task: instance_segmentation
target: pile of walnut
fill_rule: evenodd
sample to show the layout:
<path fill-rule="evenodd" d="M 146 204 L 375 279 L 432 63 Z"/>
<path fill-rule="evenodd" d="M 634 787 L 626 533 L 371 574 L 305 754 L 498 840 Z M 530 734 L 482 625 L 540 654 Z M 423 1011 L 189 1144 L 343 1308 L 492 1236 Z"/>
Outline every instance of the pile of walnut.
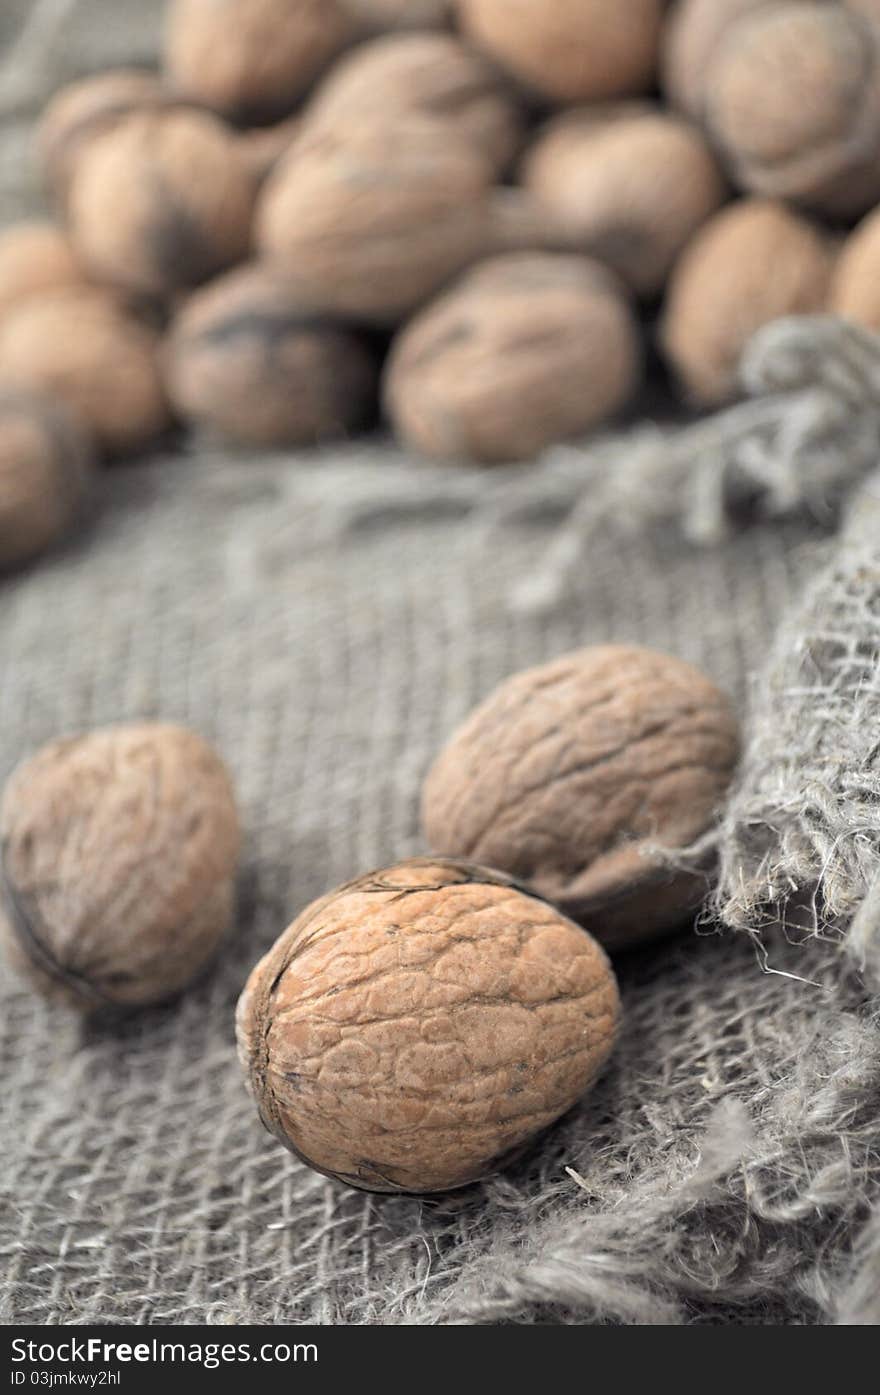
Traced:
<path fill-rule="evenodd" d="M 578 436 L 637 403 L 646 347 L 655 342 L 685 402 L 704 409 L 735 396 L 738 356 L 754 329 L 779 316 L 827 309 L 880 328 L 880 0 L 407 0 L 169 0 L 161 72 L 125 70 L 85 78 L 54 97 L 40 125 L 38 154 L 58 222 L 17 225 L 0 234 L 0 386 L 4 412 L 31 421 L 4 449 L 0 479 L 0 569 L 37 554 L 77 517 L 87 455 L 111 460 L 149 445 L 177 423 L 247 447 L 299 447 L 368 428 L 383 413 L 405 445 L 427 455 L 488 463 L 528 458 L 550 444 Z M 76 435 L 76 483 L 68 464 Z"/>

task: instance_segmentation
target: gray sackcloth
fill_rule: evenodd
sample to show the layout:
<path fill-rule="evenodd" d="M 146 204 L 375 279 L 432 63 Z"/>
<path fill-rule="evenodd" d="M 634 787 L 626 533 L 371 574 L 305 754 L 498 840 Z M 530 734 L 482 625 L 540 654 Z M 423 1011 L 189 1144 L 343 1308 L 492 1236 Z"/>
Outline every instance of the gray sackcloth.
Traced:
<path fill-rule="evenodd" d="M 0 1318 L 7 1322 L 632 1322 L 782 1324 L 880 1321 L 880 1030 L 870 996 L 825 937 L 753 937 L 730 931 L 686 935 L 620 960 L 625 1026 L 612 1066 L 592 1095 L 504 1176 L 438 1201 L 365 1197 L 311 1173 L 263 1133 L 235 1063 L 231 1014 L 248 968 L 306 902 L 359 872 L 423 850 L 416 821 L 420 780 L 439 745 L 475 702 L 511 671 L 594 641 L 636 641 L 667 649 L 703 666 L 741 701 L 768 653 L 776 624 L 832 546 L 803 518 L 761 525 L 696 551 L 665 521 L 634 534 L 599 533 L 554 605 L 540 614 L 512 603 L 523 580 L 541 570 L 559 520 L 538 510 L 486 527 L 503 475 L 444 471 L 408 460 L 379 440 L 319 453 L 252 458 L 203 445 L 108 472 L 99 516 L 67 549 L 0 586 L 0 778 L 42 741 L 103 722 L 159 716 L 192 724 L 216 743 L 234 770 L 247 832 L 237 923 L 215 971 L 176 1004 L 113 1028 L 91 1026 L 3 981 L 0 1111 Z M 35 101 L 77 71 L 148 54 L 158 0 L 13 0 L 0 15 L 3 214 L 27 206 L 19 145 Z"/>

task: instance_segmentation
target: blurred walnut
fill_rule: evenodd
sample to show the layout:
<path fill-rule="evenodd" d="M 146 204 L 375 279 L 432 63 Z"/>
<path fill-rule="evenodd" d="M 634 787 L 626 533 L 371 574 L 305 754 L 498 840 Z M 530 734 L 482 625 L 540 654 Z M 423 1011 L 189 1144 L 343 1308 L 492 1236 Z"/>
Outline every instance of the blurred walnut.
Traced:
<path fill-rule="evenodd" d="M 665 25 L 662 50 L 662 65 L 663 89 L 671 104 L 688 115 L 698 120 L 703 118 L 709 67 L 736 24 L 746 16 L 777 4 L 780 0 L 677 0 Z"/>
<path fill-rule="evenodd" d="M 150 442 L 167 427 L 169 418 L 157 362 L 158 335 L 125 310 L 110 293 L 96 288 L 85 287 L 47 292 L 12 308 L 0 322 L 0 377 L 6 384 L 43 391 L 67 405 L 105 451 L 115 453 L 135 449 Z"/>
<path fill-rule="evenodd" d="M 91 448 L 76 422 L 63 406 L 40 394 L 0 390 L 0 571 L 19 566 L 46 550 L 67 532 L 80 514 L 92 482 L 94 463 Z"/>
<path fill-rule="evenodd" d="M 236 120 L 259 122 L 288 114 L 330 62 L 359 32 L 359 24 L 338 0 L 171 0 L 167 16 L 164 52 L 167 75 L 181 92 Z"/>
<path fill-rule="evenodd" d="M 833 270 L 828 309 L 848 320 L 880 332 L 880 209 L 876 209 L 863 220 L 847 239 Z"/>
<path fill-rule="evenodd" d="M 739 360 L 753 332 L 781 316 L 819 312 L 825 307 L 832 262 L 830 244 L 808 221 L 777 202 L 749 198 L 721 211 L 695 235 L 671 276 L 660 332 L 662 347 L 694 404 L 714 407 L 736 396 Z"/>
<path fill-rule="evenodd" d="M 48 290 L 82 283 L 84 278 L 65 235 L 51 223 L 33 221 L 14 224 L 0 231 L 0 317 L 15 304 Z"/>
<path fill-rule="evenodd" d="M 378 1192 L 432 1193 L 460 1187 L 493 1173 L 578 1101 L 604 1066 L 614 1043 L 619 1015 L 618 989 L 607 959 L 594 940 L 552 908 L 497 873 L 463 863 L 415 859 L 352 881 L 306 909 L 255 967 L 238 1004 L 237 1027 L 240 1057 L 266 1128 L 311 1167 L 355 1187 Z"/>
<path fill-rule="evenodd" d="M 427 455 L 497 462 L 534 456 L 549 444 L 576 436 L 612 416 L 632 394 L 640 371 L 639 335 L 632 312 L 613 278 L 601 266 L 581 257 L 540 254 L 511 254 L 484 262 L 421 312 L 400 332 L 390 356 L 385 387 L 385 406 L 400 437 L 409 446 Z"/>
<path fill-rule="evenodd" d="M 539 135 L 525 158 L 523 177 L 524 186 L 566 226 L 583 249 L 613 267 L 636 292 L 650 297 L 662 289 L 671 266 L 689 237 L 724 201 L 725 187 L 715 160 L 699 132 L 683 121 L 659 111 L 628 106 L 574 109 L 552 120 Z"/>
<path fill-rule="evenodd" d="M 211 959 L 231 918 L 239 834 L 233 792 L 225 765 L 197 734 L 177 726 L 146 724 L 110 728 L 48 745 L 17 769 L 7 784 L 0 807 L 5 940 L 14 962 L 40 990 L 86 1010 L 141 1006 L 161 1001 L 183 990 Z"/>
<path fill-rule="evenodd" d="M 209 113 L 181 110 L 130 116 L 108 134 L 94 139 L 80 158 L 70 189 L 69 210 L 72 243 L 95 278 L 143 294 L 168 295 L 201 282 L 246 256 L 249 247 L 256 179 L 244 160 L 234 135 Z"/>
<path fill-rule="evenodd" d="M 329 125 L 335 122 L 355 124 L 375 107 L 381 93 L 381 107 L 375 117 L 392 123 L 414 112 L 447 123 L 500 170 L 508 165 L 524 137 L 521 109 L 492 66 L 453 35 L 431 32 L 385 36 L 357 48 L 333 68 L 308 107 L 307 120 Z"/>
<path fill-rule="evenodd" d="M 295 115 L 270 126 L 247 128 L 238 134 L 238 151 L 258 185 L 263 183 L 274 168 L 287 153 L 301 130 L 301 118 Z"/>
<path fill-rule="evenodd" d="M 707 72 L 706 117 L 710 130 L 730 166 L 736 181 L 751 192 L 794 200 L 823 213 L 845 217 L 863 212 L 880 199 L 880 27 L 862 15 L 833 4 L 777 3 L 739 21 L 719 49 Z"/>
<path fill-rule="evenodd" d="M 708 831 L 728 786 L 738 755 L 737 724 L 725 696 L 700 672 L 678 659 L 646 649 L 598 645 L 515 675 L 500 686 L 455 733 L 429 773 L 423 791 L 423 824 L 429 844 L 435 851 L 477 859 L 528 882 L 614 948 L 641 941 L 685 921 L 705 894 L 705 877 L 668 868 L 654 849 L 680 850 Z"/>
<path fill-rule="evenodd" d="M 448 25 L 452 0 L 337 0 L 342 8 L 371 29 L 413 28 L 417 29 L 440 28 Z"/>
<path fill-rule="evenodd" d="M 257 265 L 228 274 L 190 298 L 173 325 L 165 355 L 166 379 L 171 401 L 183 417 L 239 443 L 271 446 L 308 444 L 363 427 L 375 413 L 378 369 L 371 352 L 354 332 L 314 317 L 271 268 Z"/>
<path fill-rule="evenodd" d="M 649 90 L 653 85 L 666 0 L 628 0 L 624 3 L 611 3 L 607 0 L 455 0 L 464 34 L 528 87 L 547 100 L 561 103 L 600 100 Z"/>

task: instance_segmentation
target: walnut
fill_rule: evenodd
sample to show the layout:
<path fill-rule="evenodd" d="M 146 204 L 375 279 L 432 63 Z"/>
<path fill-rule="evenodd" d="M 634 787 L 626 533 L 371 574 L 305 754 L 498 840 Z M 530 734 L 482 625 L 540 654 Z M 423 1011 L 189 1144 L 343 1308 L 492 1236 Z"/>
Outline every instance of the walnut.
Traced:
<path fill-rule="evenodd" d="M 724 795 L 738 755 L 737 724 L 725 697 L 703 674 L 681 660 L 643 648 L 597 645 L 516 675 L 501 685 L 457 730 L 429 773 L 423 789 L 423 825 L 430 846 L 437 852 L 481 860 L 527 882 L 588 928 L 603 943 L 617 949 L 675 927 L 694 911 L 705 891 L 705 876 L 667 869 L 654 848 L 680 849 L 707 832 Z"/>
<path fill-rule="evenodd" d="M 19 566 L 45 551 L 68 531 L 82 510 L 93 480 L 94 463 L 91 448 L 70 413 L 44 395 L 1 390 L 0 395 L 0 571 Z"/>
<path fill-rule="evenodd" d="M 847 238 L 833 270 L 828 305 L 830 311 L 850 321 L 880 332 L 880 208 L 870 213 Z"/>
<path fill-rule="evenodd" d="M 736 180 L 746 190 L 767 196 L 791 199 L 830 216 L 851 216 L 865 211 L 880 199 L 880 27 L 868 18 L 834 4 L 778 3 L 737 22 L 707 71 L 706 121 Z"/>
<path fill-rule="evenodd" d="M 574 109 L 552 120 L 539 135 L 524 160 L 523 183 L 528 190 L 571 230 L 585 251 L 606 262 L 637 292 L 648 297 L 661 291 L 670 269 L 689 237 L 724 202 L 725 186 L 714 157 L 699 132 L 685 122 L 661 111 L 624 106 Z"/>
<path fill-rule="evenodd" d="M 48 222 L 30 221 L 12 225 L 0 232 L 0 316 L 13 305 L 49 289 L 80 284 L 84 278 L 66 237 L 57 227 Z"/>
<path fill-rule="evenodd" d="M 675 108 L 696 119 L 703 119 L 709 67 L 735 25 L 746 16 L 776 4 L 780 0 L 678 0 L 672 9 L 664 29 L 661 62 L 664 93 Z"/>
<path fill-rule="evenodd" d="M 361 22 L 373 29 L 413 28 L 421 29 L 446 27 L 449 23 L 452 0 L 337 0 L 341 7 Z"/>
<path fill-rule="evenodd" d="M 0 804 L 0 846 L 5 913 L 3 929 L 11 957 L 39 989 L 86 1010 L 137 1007 L 159 1002 L 179 993 L 203 969 L 214 954 L 231 918 L 239 834 L 233 791 L 224 763 L 199 735 L 176 725 L 144 724 L 108 728 L 47 745 L 12 774 Z"/>
<path fill-rule="evenodd" d="M 653 85 L 666 0 L 627 0 L 624 4 L 603 0 L 455 0 L 461 25 L 466 35 L 529 88 L 552 102 L 565 103 L 599 100 L 648 91 Z"/>
<path fill-rule="evenodd" d="M 323 321 L 310 312 L 270 268 L 257 265 L 228 274 L 192 297 L 174 323 L 165 354 L 166 380 L 172 402 L 184 418 L 240 443 L 270 446 L 308 444 L 364 426 L 376 412 L 377 365 L 371 352 L 358 336 L 344 327 Z"/>
<path fill-rule="evenodd" d="M 178 110 L 129 116 L 106 135 L 95 138 L 81 156 L 70 187 L 68 208 L 72 241 L 85 265 L 97 279 L 141 294 L 167 296 L 201 282 L 245 257 L 249 247 L 256 181 L 245 161 L 233 134 L 209 113 Z"/>
<path fill-rule="evenodd" d="M 122 120 L 135 112 L 167 109 L 180 101 L 167 89 L 157 74 L 140 69 L 122 69 L 102 73 L 82 79 L 63 88 L 49 103 L 40 121 L 37 136 L 37 151 L 47 186 L 61 204 L 65 204 L 70 182 L 80 156 L 92 139 L 111 130 Z"/>
<path fill-rule="evenodd" d="M 462 1187 L 495 1171 L 571 1107 L 589 1088 L 612 1050 L 620 1011 L 616 983 L 606 957 L 595 941 L 546 903 L 499 874 L 463 863 L 416 858 L 349 883 L 306 909 L 253 970 L 237 1007 L 239 1054 L 266 1127 L 312 1168 L 359 1188 L 379 1192 L 431 1193 Z"/>
<path fill-rule="evenodd" d="M 68 405 L 104 451 L 113 454 L 139 448 L 157 437 L 170 423 L 158 365 L 158 335 L 130 313 L 109 293 L 93 286 L 48 292 L 12 308 L 0 322 L 0 379 L 10 385 L 43 391 Z"/>
<path fill-rule="evenodd" d="M 357 48 L 335 66 L 319 88 L 306 111 L 309 122 L 356 124 L 375 102 L 376 93 L 381 93 L 381 119 L 392 122 L 415 112 L 450 124 L 500 171 L 508 165 L 522 142 L 523 122 L 520 107 L 490 64 L 451 34 L 428 32 L 385 36 Z"/>
<path fill-rule="evenodd" d="M 639 336 L 632 312 L 613 278 L 598 264 L 581 257 L 537 253 L 493 258 L 474 269 L 405 326 L 392 347 L 385 385 L 385 403 L 390 417 L 403 442 L 427 455 L 496 462 L 531 457 L 549 444 L 578 435 L 612 415 L 630 396 L 637 381 L 640 362 Z"/>
<path fill-rule="evenodd" d="M 741 201 L 720 212 L 695 235 L 672 274 L 660 329 L 661 345 L 690 399 L 699 406 L 717 406 L 737 396 L 739 360 L 753 332 L 778 317 L 821 311 L 825 307 L 833 256 L 828 240 L 805 219 L 775 201 L 752 199 Z"/>
<path fill-rule="evenodd" d="M 338 0 L 172 0 L 167 15 L 164 50 L 165 67 L 171 81 L 182 93 L 233 119 L 258 123 L 289 114 L 324 69 L 360 31 L 358 23 Z"/>

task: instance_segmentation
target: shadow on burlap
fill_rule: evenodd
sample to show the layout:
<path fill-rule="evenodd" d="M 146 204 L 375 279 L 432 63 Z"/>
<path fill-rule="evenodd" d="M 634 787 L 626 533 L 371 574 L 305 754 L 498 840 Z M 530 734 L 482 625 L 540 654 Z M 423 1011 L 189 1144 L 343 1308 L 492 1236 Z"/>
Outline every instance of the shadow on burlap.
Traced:
<path fill-rule="evenodd" d="M 438 1202 L 361 1196 L 309 1172 L 263 1133 L 235 1063 L 232 1013 L 251 964 L 307 901 L 362 871 L 422 850 L 416 817 L 420 780 L 439 744 L 474 703 L 508 673 L 585 643 L 613 640 L 655 644 L 702 665 L 741 700 L 779 616 L 816 568 L 817 539 L 796 528 L 758 529 L 709 553 L 685 550 L 670 531 L 629 539 L 596 539 L 570 594 L 547 616 L 514 613 L 509 596 L 546 552 L 550 524 L 510 525 L 492 537 L 469 512 L 382 508 L 418 488 L 421 467 L 377 441 L 318 455 L 235 459 L 205 448 L 117 469 L 108 476 L 104 506 L 86 535 L 28 574 L 0 581 L 0 779 L 30 749 L 55 735 L 118 719 L 160 717 L 191 723 L 217 744 L 235 772 L 247 834 L 237 926 L 214 973 L 179 1003 L 113 1030 L 88 1027 L 4 981 L 0 1044 L 4 1088 L 0 1108 L 0 1319 L 9 1322 L 653 1322 L 790 1323 L 877 1320 L 869 1209 L 879 1198 L 880 1031 L 862 991 L 843 976 L 833 946 L 769 943 L 769 973 L 747 935 L 690 935 L 620 961 L 626 1019 L 619 1051 L 599 1088 L 506 1176 Z M 75 66 L 89 24 L 108 4 L 51 0 L 11 10 L 55 12 L 67 34 L 47 46 Z M 354 488 L 376 506 L 347 517 L 342 506 Z"/>

